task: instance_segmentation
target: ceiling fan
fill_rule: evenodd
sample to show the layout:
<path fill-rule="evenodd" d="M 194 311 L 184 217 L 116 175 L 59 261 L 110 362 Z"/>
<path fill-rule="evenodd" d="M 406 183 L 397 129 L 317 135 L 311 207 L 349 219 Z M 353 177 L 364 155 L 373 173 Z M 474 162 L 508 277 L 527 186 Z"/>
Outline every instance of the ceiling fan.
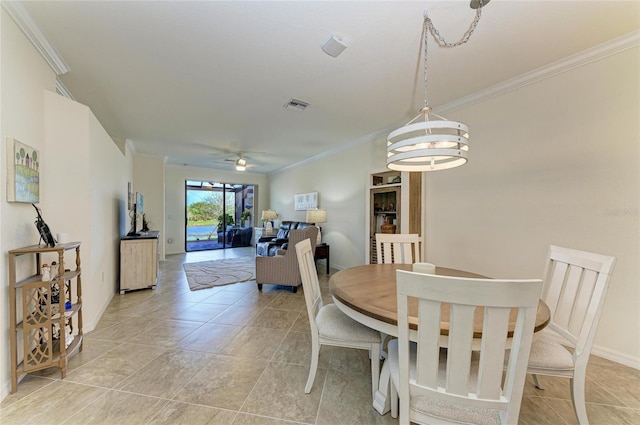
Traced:
<path fill-rule="evenodd" d="M 224 162 L 233 162 L 235 167 L 236 171 L 245 171 L 247 168 L 253 166 L 249 164 L 248 165 L 246 158 L 243 157 L 242 153 L 238 153 L 235 155 L 239 156 L 236 159 L 230 158 L 225 159 Z"/>
<path fill-rule="evenodd" d="M 246 169 L 254 166 L 254 164 L 250 164 L 247 160 L 253 161 L 246 157 L 243 152 L 233 152 L 233 153 L 228 154 L 232 156 L 223 159 L 211 161 L 215 163 L 226 164 L 233 164 L 236 171 L 246 171 Z"/>
<path fill-rule="evenodd" d="M 236 170 L 239 171 L 244 171 L 248 168 L 252 167 L 254 164 L 249 164 L 245 155 L 246 151 L 235 151 L 230 149 L 224 148 L 220 148 L 202 144 L 194 143 L 196 145 L 203 146 L 210 150 L 215 151 L 221 152 L 223 154 L 219 154 L 215 152 L 212 152 L 211 155 L 215 155 L 221 159 L 213 162 L 226 164 L 233 163 Z M 262 152 L 249 152 L 252 153 L 264 153 Z M 250 161 L 254 162 L 253 160 Z"/>

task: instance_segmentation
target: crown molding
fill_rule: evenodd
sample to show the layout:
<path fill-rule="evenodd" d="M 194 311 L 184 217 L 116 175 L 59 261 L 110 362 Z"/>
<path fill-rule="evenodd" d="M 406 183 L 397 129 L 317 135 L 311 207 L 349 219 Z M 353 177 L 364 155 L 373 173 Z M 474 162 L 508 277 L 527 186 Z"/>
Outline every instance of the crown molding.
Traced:
<path fill-rule="evenodd" d="M 440 107 L 435 108 L 434 112 L 444 115 L 457 110 L 497 97 L 562 73 L 572 70 L 640 45 L 640 29 L 627 34 L 552 63 L 541 67 L 483 90 L 471 94 L 448 103 Z"/>
<path fill-rule="evenodd" d="M 497 97 L 562 73 L 578 68 L 628 49 L 640 46 L 640 29 L 627 34 L 539 68 L 480 91 L 476 92 L 435 108 L 434 112 L 443 115 Z M 291 168 L 295 168 L 356 146 L 373 141 L 380 137 L 385 137 L 391 131 L 397 127 L 379 131 L 332 149 L 270 173 L 267 175 L 274 175 Z"/>
<path fill-rule="evenodd" d="M 134 141 L 132 139 L 126 138 L 124 143 L 131 151 L 134 155 L 138 154 L 136 148 Z"/>
<path fill-rule="evenodd" d="M 59 79 L 60 78 L 56 78 L 56 91 L 58 94 L 75 101 L 75 99 L 73 96 Z"/>
<path fill-rule="evenodd" d="M 385 128 L 385 129 L 369 134 L 326 151 L 320 153 L 313 156 L 271 172 L 267 173 L 268 176 L 272 176 L 290 169 L 296 168 L 303 165 L 314 162 L 321 159 L 366 143 L 370 143 L 374 141 L 387 136 L 391 130 Z"/>
<path fill-rule="evenodd" d="M 70 70 L 62 58 L 27 11 L 22 3 L 14 1 L 1 1 L 2 7 L 15 22 L 57 75 L 61 75 L 66 73 Z"/>

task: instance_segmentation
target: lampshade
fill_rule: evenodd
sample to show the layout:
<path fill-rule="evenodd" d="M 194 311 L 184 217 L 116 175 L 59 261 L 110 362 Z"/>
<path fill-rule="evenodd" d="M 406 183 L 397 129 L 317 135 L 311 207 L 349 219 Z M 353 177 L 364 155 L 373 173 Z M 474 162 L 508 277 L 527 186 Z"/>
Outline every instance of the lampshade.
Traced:
<path fill-rule="evenodd" d="M 324 223 L 327 221 L 327 217 L 326 210 L 322 209 L 316 209 L 312 210 L 306 210 L 306 223 L 314 223 L 318 229 L 317 239 L 316 244 L 320 244 L 322 239 L 321 228 L 316 224 L 320 223 Z"/>
<path fill-rule="evenodd" d="M 262 213 L 261 219 L 264 221 L 271 221 L 276 219 L 277 217 L 278 216 L 276 211 L 270 210 L 263 210 Z"/>
<path fill-rule="evenodd" d="M 306 213 L 306 222 L 309 223 L 324 223 L 327 221 L 327 217 L 326 210 L 322 209 L 317 209 L 313 210 L 307 210 Z"/>

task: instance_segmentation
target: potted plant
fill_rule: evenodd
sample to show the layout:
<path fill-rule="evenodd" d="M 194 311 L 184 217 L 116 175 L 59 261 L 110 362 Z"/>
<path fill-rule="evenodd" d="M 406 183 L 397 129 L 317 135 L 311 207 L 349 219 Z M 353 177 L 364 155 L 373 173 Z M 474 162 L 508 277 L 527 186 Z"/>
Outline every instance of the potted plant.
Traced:
<path fill-rule="evenodd" d="M 227 226 L 231 226 L 235 224 L 235 221 L 232 215 L 228 213 L 223 213 L 225 214 L 220 214 L 217 219 L 218 221 L 218 227 L 222 225 L 223 225 L 223 221 Z"/>
<path fill-rule="evenodd" d="M 251 213 L 249 210 L 245 210 L 241 215 L 241 221 L 245 226 L 246 227 L 250 227 Z"/>

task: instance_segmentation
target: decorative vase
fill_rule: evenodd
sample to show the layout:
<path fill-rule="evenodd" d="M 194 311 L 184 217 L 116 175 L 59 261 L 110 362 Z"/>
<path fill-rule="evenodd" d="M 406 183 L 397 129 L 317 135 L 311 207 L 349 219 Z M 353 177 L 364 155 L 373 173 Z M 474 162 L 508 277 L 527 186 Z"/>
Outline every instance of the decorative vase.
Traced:
<path fill-rule="evenodd" d="M 48 264 L 43 264 L 41 273 L 42 277 L 41 280 L 44 281 L 51 281 L 51 279 L 50 268 Z"/>

